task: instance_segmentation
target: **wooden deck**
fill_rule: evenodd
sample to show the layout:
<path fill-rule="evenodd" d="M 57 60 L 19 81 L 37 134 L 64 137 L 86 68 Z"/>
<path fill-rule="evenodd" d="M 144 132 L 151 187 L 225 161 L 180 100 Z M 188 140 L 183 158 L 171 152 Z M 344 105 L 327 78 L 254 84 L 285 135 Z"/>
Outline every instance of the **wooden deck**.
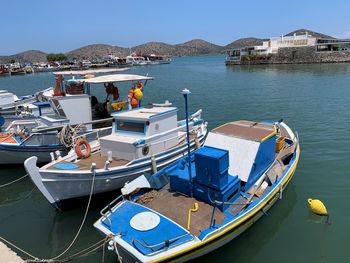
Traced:
<path fill-rule="evenodd" d="M 137 202 L 158 212 L 179 224 L 180 225 L 185 228 L 187 228 L 188 213 L 190 209 L 194 209 L 194 203 L 197 202 L 199 207 L 198 212 L 191 212 L 191 223 L 190 232 L 197 236 L 205 229 L 206 229 L 210 226 L 210 222 L 213 210 L 213 206 L 184 195 L 175 192 L 171 192 L 167 189 L 159 192 L 153 190 L 145 194 L 137 200 Z M 218 209 L 216 209 L 215 214 L 215 220 L 217 224 L 221 224 L 224 218 L 224 214 Z"/>
<path fill-rule="evenodd" d="M 89 158 L 83 159 L 78 159 L 78 161 L 74 162 L 68 162 L 63 160 L 57 163 L 59 164 L 63 164 L 67 163 L 71 164 L 73 163 L 78 165 L 81 166 L 75 170 L 88 170 L 91 168 L 91 164 L 94 163 L 96 164 L 96 169 L 100 169 L 104 168 L 107 157 L 105 156 L 101 156 L 100 152 L 92 154 Z M 109 167 L 114 167 L 126 165 L 130 161 L 121 159 L 117 159 L 113 157 L 113 161 L 110 163 Z M 47 169 L 58 169 L 53 166 L 52 166 Z"/>
<path fill-rule="evenodd" d="M 219 134 L 222 134 L 228 136 L 240 138 L 253 141 L 261 141 L 265 138 L 275 133 L 275 129 L 273 125 L 263 124 L 255 122 L 247 121 L 236 121 L 238 122 L 233 122 L 225 124 L 219 127 L 214 129 L 212 132 Z"/>

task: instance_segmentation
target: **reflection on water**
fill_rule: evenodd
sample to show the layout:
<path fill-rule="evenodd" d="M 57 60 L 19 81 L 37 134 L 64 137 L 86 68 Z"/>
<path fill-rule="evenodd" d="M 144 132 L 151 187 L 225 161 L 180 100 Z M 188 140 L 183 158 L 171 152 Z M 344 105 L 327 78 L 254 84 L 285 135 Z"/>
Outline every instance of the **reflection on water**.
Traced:
<path fill-rule="evenodd" d="M 258 261 L 257 255 L 264 252 L 265 244 L 276 238 L 286 219 L 290 214 L 292 212 L 296 202 L 297 196 L 294 185 L 291 183 L 283 193 L 283 197 L 282 200 L 277 200 L 277 203 L 267 212 L 267 216 L 263 216 L 247 230 L 235 239 L 226 245 L 202 258 L 196 259 L 195 262 L 213 262 L 222 255 L 234 255 L 231 262 L 235 262 L 235 258 L 245 258 L 245 262 L 254 262 Z"/>
<path fill-rule="evenodd" d="M 335 74 L 338 75 L 350 73 L 350 63 L 318 63 L 316 64 L 282 64 L 260 65 L 243 65 L 227 66 L 227 70 L 234 72 L 256 72 L 288 74 L 308 74 L 325 75 L 323 74 L 331 75 Z"/>

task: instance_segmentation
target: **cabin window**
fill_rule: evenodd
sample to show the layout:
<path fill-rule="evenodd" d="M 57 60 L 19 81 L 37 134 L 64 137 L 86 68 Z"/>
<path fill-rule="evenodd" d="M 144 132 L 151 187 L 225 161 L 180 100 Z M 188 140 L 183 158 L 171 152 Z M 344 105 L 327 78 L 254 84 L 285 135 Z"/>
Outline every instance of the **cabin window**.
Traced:
<path fill-rule="evenodd" d="M 117 121 L 117 130 L 120 131 L 127 131 L 131 132 L 144 133 L 144 129 L 145 123 L 137 122 L 118 121 Z"/>

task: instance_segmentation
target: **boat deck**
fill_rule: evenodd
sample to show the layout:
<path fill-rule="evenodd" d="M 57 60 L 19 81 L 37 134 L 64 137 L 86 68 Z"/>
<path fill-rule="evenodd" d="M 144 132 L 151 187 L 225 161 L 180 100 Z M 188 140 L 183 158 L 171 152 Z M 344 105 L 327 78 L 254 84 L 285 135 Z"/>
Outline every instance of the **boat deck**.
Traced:
<path fill-rule="evenodd" d="M 106 156 L 102 156 L 100 151 L 94 153 L 92 153 L 90 157 L 83 159 L 75 159 L 70 161 L 64 160 L 60 161 L 49 167 L 46 169 L 53 170 L 59 169 L 55 166 L 58 164 L 75 164 L 80 166 L 74 170 L 88 170 L 91 168 L 91 164 L 94 163 L 96 164 L 96 169 L 100 169 L 104 168 L 107 158 Z M 116 167 L 125 165 L 130 162 L 130 161 L 113 157 L 113 161 L 109 164 L 109 167 Z M 172 149 L 180 146 L 186 143 L 186 137 L 180 135 L 179 133 L 179 143 L 169 148 L 170 149 Z M 192 143 L 195 138 L 197 136 L 193 134 L 190 134 L 190 139 Z M 181 133 L 184 134 L 186 133 Z"/>
<path fill-rule="evenodd" d="M 191 212 L 191 221 L 190 232 L 197 236 L 205 229 L 209 227 L 213 210 L 213 206 L 206 203 L 184 195 L 164 189 L 164 190 L 160 192 L 153 190 L 143 195 L 136 202 L 156 211 L 161 214 L 174 221 L 186 229 L 187 229 L 188 218 L 188 214 L 189 210 L 194 208 L 194 203 L 198 203 L 199 208 L 197 212 Z M 214 217 L 217 224 L 221 224 L 224 219 L 225 215 L 218 209 L 216 209 Z"/>
<path fill-rule="evenodd" d="M 91 168 L 91 164 L 94 163 L 96 164 L 96 169 L 100 169 L 104 168 L 107 157 L 103 156 L 101 156 L 100 152 L 93 154 L 89 157 L 85 159 L 80 159 L 76 162 L 71 162 L 63 160 L 48 168 L 52 170 L 52 169 L 56 170 L 57 169 L 56 165 L 59 164 L 76 164 L 80 166 L 75 170 L 88 170 Z M 113 161 L 109 164 L 109 167 L 116 167 L 125 165 L 130 162 L 128 160 L 118 159 L 113 157 Z"/>
<path fill-rule="evenodd" d="M 225 124 L 219 127 L 214 129 L 212 132 L 232 137 L 234 137 L 254 141 L 261 141 L 270 136 L 274 135 L 276 132 L 274 125 L 264 124 L 255 122 L 247 121 L 236 121 L 238 122 L 233 122 Z"/>

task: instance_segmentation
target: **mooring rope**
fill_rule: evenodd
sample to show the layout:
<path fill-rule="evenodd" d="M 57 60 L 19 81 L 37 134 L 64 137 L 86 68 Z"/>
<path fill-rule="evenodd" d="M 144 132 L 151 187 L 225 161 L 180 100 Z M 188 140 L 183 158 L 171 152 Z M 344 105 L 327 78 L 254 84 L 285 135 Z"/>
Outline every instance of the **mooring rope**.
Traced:
<path fill-rule="evenodd" d="M 55 260 L 62 256 L 63 255 L 72 247 L 79 235 L 82 229 L 86 219 L 89 209 L 92 197 L 92 196 L 94 185 L 96 173 L 95 168 L 93 171 L 93 175 L 91 187 L 89 198 L 85 213 L 81 224 L 78 230 L 78 231 L 75 236 L 71 243 L 62 253 L 55 257 L 50 260 Z"/>
<path fill-rule="evenodd" d="M 57 256 L 49 259 L 41 259 L 33 255 L 17 246 L 4 238 L 0 236 L 0 240 L 2 241 L 11 247 L 19 251 L 31 259 L 26 259 L 26 262 L 38 262 L 36 263 L 43 262 L 49 262 L 62 263 L 70 261 L 74 259 L 85 257 L 97 252 L 101 248 L 103 249 L 102 262 L 104 261 L 104 254 L 105 244 L 110 240 L 110 234 L 103 239 L 93 244 L 88 247 L 77 252 L 63 259 L 58 259 L 67 253 L 76 241 L 85 223 L 91 202 L 95 182 L 96 172 L 94 169 L 88 202 L 86 207 L 83 219 L 77 232 L 75 236 L 69 246 L 61 253 Z M 5 184 L 5 186 L 11 184 L 24 178 L 29 175 L 26 175 L 10 183 Z M 30 195 L 33 192 L 34 188 L 30 191 Z M 119 259 L 119 254 L 118 257 Z"/>
<path fill-rule="evenodd" d="M 25 251 L 12 243 L 4 238 L 0 236 L 0 240 L 14 248 L 26 255 L 35 260 L 39 260 L 38 258 Z"/>
<path fill-rule="evenodd" d="M 6 183 L 2 185 L 0 185 L 0 189 L 1 188 L 8 186 L 21 180 L 27 177 L 29 175 L 27 174 L 15 180 L 8 183 Z"/>
<path fill-rule="evenodd" d="M 26 199 L 30 197 L 30 196 L 36 188 L 37 187 L 33 187 L 27 195 L 22 198 L 20 198 L 13 200 L 6 200 L 6 203 L 0 205 L 0 208 L 6 206 L 12 205 L 18 202 Z"/>

